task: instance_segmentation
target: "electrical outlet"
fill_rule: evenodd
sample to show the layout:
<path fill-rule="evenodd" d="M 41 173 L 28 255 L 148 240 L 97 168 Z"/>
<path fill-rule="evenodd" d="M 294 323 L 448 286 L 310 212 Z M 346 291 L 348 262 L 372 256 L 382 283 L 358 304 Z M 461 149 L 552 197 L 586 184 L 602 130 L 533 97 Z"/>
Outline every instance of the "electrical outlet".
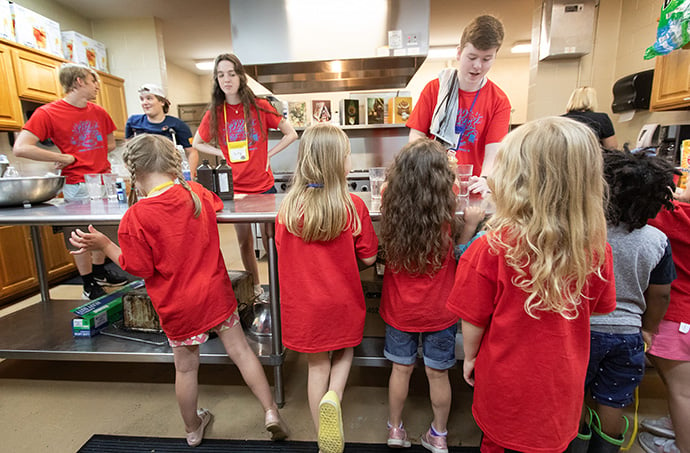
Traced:
<path fill-rule="evenodd" d="M 406 36 L 406 42 L 407 46 L 418 46 L 418 34 L 416 33 L 408 33 Z"/>

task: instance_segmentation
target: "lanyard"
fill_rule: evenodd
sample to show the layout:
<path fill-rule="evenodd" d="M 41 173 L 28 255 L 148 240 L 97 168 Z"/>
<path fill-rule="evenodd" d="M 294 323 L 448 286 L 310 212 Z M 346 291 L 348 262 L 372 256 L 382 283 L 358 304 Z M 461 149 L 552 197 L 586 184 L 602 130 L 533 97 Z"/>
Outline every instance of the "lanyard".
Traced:
<path fill-rule="evenodd" d="M 174 183 L 173 181 L 169 181 L 156 186 L 156 187 L 150 190 L 147 196 L 148 197 L 150 197 L 157 192 L 159 192 L 168 187 L 172 186 Z"/>
<path fill-rule="evenodd" d="M 470 119 L 472 111 L 477 99 L 479 94 L 481 90 L 481 86 L 477 91 L 472 102 L 469 110 L 467 114 L 463 120 L 461 127 L 459 131 L 459 137 L 458 142 L 456 146 L 452 151 L 457 151 L 460 147 L 463 137 L 467 129 L 468 123 Z"/>
<path fill-rule="evenodd" d="M 225 101 L 223 107 L 224 118 L 225 130 L 226 140 L 226 144 L 230 143 L 228 134 L 227 119 L 226 108 L 227 110 L 227 104 Z M 248 135 L 246 125 L 246 123 L 243 119 L 243 123 L 245 134 L 245 141 L 248 140 Z"/>

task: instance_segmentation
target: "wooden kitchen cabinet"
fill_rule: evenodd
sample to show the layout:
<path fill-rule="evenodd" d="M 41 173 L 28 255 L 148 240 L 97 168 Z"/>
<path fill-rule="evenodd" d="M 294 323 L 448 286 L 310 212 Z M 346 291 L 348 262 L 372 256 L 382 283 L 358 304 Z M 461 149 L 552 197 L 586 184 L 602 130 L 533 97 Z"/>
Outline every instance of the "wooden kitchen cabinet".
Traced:
<path fill-rule="evenodd" d="M 38 102 L 47 103 L 62 98 L 62 92 L 58 77 L 59 67 L 65 61 L 57 58 L 51 58 L 47 56 L 19 49 L 12 49 L 11 52 L 18 97 Z"/>
<path fill-rule="evenodd" d="M 2 246 L 0 253 L 0 305 L 23 295 L 38 291 L 39 283 L 35 263 L 29 226 L 0 226 L 0 242 Z M 42 226 L 40 229 L 44 255 L 44 259 L 49 281 L 52 282 L 60 280 L 76 273 L 76 268 L 73 258 L 66 249 L 62 233 L 54 234 L 51 227 Z"/>
<path fill-rule="evenodd" d="M 666 55 L 656 57 L 654 74 L 650 105 L 650 110 L 655 111 L 665 110 L 684 109 L 690 108 L 690 48 L 686 48 L 675 50 Z"/>
<path fill-rule="evenodd" d="M 20 129 L 23 123 L 21 104 L 17 94 L 16 84 L 12 67 L 12 62 L 11 51 L 9 47 L 0 44 L 0 73 L 5 75 L 7 83 L 0 83 L 0 128 L 5 129 Z"/>
<path fill-rule="evenodd" d="M 125 126 L 128 118 L 127 113 L 124 88 L 124 80 L 106 73 L 99 72 L 100 78 L 100 88 L 97 100 L 96 102 L 104 108 L 110 115 L 118 129 L 113 133 L 116 139 L 125 139 Z"/>

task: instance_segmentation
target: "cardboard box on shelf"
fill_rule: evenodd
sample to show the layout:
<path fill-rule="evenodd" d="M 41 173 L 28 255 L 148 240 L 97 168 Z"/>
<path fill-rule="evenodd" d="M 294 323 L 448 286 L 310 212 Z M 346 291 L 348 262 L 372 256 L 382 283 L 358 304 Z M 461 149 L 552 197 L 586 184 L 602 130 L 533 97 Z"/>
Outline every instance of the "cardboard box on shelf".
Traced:
<path fill-rule="evenodd" d="M 144 286 L 143 280 L 137 280 L 122 287 L 117 290 L 71 310 L 77 317 L 72 320 L 72 326 L 73 336 L 78 337 L 90 337 L 95 335 L 110 324 L 121 319 L 123 315 L 123 296 L 129 292 Z"/>
<path fill-rule="evenodd" d="M 0 38 L 15 41 L 15 35 L 11 9 L 9 0 L 0 0 Z"/>
<path fill-rule="evenodd" d="M 340 102 L 340 109 L 341 125 L 356 125 L 360 124 L 359 115 L 359 101 L 356 99 L 342 99 Z"/>
<path fill-rule="evenodd" d="M 385 107 L 386 105 L 382 97 L 377 97 L 373 98 L 367 98 L 367 124 L 384 124 L 385 116 Z"/>
<path fill-rule="evenodd" d="M 393 97 L 388 100 L 388 119 L 387 123 L 394 124 L 405 123 L 409 117 L 412 111 L 412 97 Z"/>
<path fill-rule="evenodd" d="M 18 43 L 26 46 L 47 52 L 63 58 L 60 28 L 58 23 L 15 3 L 10 4 L 14 23 L 15 39 Z"/>
<path fill-rule="evenodd" d="M 91 38 L 74 31 L 66 31 L 62 33 L 62 42 L 64 58 L 79 64 L 87 65 L 95 69 L 108 72 L 107 56 L 106 49 L 104 44 Z"/>

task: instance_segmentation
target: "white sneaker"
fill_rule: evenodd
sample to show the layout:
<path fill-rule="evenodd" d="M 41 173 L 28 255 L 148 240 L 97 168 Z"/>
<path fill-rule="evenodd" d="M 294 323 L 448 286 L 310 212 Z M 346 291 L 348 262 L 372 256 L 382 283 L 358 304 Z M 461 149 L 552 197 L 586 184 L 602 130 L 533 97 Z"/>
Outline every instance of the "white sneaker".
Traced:
<path fill-rule="evenodd" d="M 673 426 L 670 417 L 662 417 L 657 419 L 645 419 L 640 422 L 640 426 L 645 430 L 654 434 L 668 438 L 675 438 L 675 434 Z"/>
<path fill-rule="evenodd" d="M 675 440 L 662 437 L 655 436 L 647 432 L 643 432 L 638 434 L 638 441 L 640 445 L 646 453 L 680 453 L 680 451 L 676 445 Z"/>

